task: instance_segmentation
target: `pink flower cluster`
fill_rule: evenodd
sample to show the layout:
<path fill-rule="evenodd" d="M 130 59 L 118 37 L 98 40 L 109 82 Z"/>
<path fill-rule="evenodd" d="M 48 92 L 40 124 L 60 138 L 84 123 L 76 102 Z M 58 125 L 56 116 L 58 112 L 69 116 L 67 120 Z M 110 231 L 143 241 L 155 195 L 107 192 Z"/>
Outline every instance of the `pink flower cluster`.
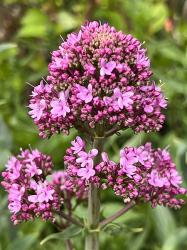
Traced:
<path fill-rule="evenodd" d="M 68 173 L 67 172 L 67 171 L 60 170 L 52 173 L 51 177 L 52 179 L 52 181 L 51 181 L 56 190 L 65 203 L 66 203 L 71 204 L 71 200 L 73 197 L 76 198 L 77 201 L 81 201 L 87 198 L 87 190 L 82 185 L 82 180 L 81 180 L 78 178 L 72 180 L 72 179 Z M 65 206 L 67 204 L 64 204 L 64 205 Z M 67 207 L 66 207 L 67 209 L 69 208 Z"/>
<path fill-rule="evenodd" d="M 73 181 L 77 181 L 77 177 L 81 180 L 80 184 L 79 182 L 80 188 L 87 189 L 86 184 L 88 184 L 90 179 L 96 183 L 98 180 L 98 178 L 94 177 L 96 174 L 96 172 L 94 168 L 94 157 L 98 154 L 98 150 L 96 149 L 92 149 L 88 152 L 86 152 L 86 145 L 84 141 L 79 137 L 77 136 L 75 140 L 72 142 L 72 146 L 71 147 L 67 149 L 67 153 L 65 157 L 64 158 L 64 162 L 67 167 L 67 173 L 71 176 Z"/>
<path fill-rule="evenodd" d="M 120 161 L 118 164 L 110 160 L 105 152 L 102 153 L 102 161 L 98 164 L 94 166 L 93 163 L 93 159 L 97 152 L 94 148 L 87 153 L 85 152 L 85 144 L 79 137 L 73 142 L 73 146 L 68 149 L 65 158 L 65 163 L 67 166 L 67 171 L 70 176 L 74 177 L 74 179 L 79 178 L 82 182 L 81 187 L 85 186 L 85 189 L 90 181 L 104 189 L 111 188 L 114 190 L 115 194 L 122 197 L 125 203 L 127 203 L 133 200 L 146 202 L 150 201 L 153 207 L 157 205 L 163 205 L 178 208 L 184 203 L 183 199 L 178 198 L 177 195 L 185 195 L 187 190 L 181 187 L 182 179 L 178 173 L 176 167 L 167 151 L 159 149 L 154 150 L 149 142 L 143 146 L 137 147 L 139 148 L 129 147 L 125 148 L 120 151 Z"/>
<path fill-rule="evenodd" d="M 154 82 L 150 80 L 151 73 L 149 60 L 146 55 L 146 51 L 138 40 L 129 35 L 124 34 L 120 31 L 116 31 L 114 27 L 111 27 L 107 24 L 100 25 L 98 22 L 88 22 L 79 32 L 68 35 L 67 39 L 60 45 L 58 50 L 52 52 L 52 60 L 49 66 L 49 75 L 47 78 L 48 83 L 41 83 L 33 90 L 29 106 L 30 110 L 29 113 L 39 128 L 40 134 L 43 138 L 59 132 L 68 133 L 70 128 L 73 127 L 93 135 L 96 127 L 101 126 L 106 132 L 116 126 L 120 129 L 131 127 L 135 132 L 146 131 L 159 130 L 164 122 L 164 115 L 160 112 L 168 105 L 160 88 L 155 86 Z"/>
<path fill-rule="evenodd" d="M 8 199 L 9 203 L 8 208 L 13 214 L 11 218 L 15 225 L 21 221 L 32 220 L 36 217 L 40 217 L 45 220 L 49 219 L 52 220 L 54 219 L 54 215 L 53 211 L 58 211 L 63 200 L 59 197 L 53 185 L 48 181 L 47 182 L 46 176 L 50 174 L 52 169 L 52 165 L 51 158 L 48 156 L 43 154 L 37 150 L 24 150 L 16 157 L 11 157 L 6 166 L 6 170 L 2 174 L 4 179 L 1 184 L 5 189 L 8 193 Z"/>

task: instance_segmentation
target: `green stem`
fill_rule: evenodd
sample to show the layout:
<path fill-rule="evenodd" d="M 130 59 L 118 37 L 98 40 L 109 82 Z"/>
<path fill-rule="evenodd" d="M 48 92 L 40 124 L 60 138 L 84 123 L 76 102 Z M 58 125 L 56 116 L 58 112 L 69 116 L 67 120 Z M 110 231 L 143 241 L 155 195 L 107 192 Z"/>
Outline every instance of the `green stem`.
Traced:
<path fill-rule="evenodd" d="M 69 250 L 73 250 L 73 246 L 70 239 L 66 240 L 65 244 L 66 242 L 66 249 Z"/>
<path fill-rule="evenodd" d="M 130 209 L 135 206 L 135 202 L 134 201 L 130 202 L 130 203 L 126 205 L 127 206 L 116 212 L 116 213 L 100 222 L 100 228 L 101 228 L 108 224 L 109 223 L 113 222 L 115 220 L 124 214 Z"/>
<path fill-rule="evenodd" d="M 89 186 L 88 197 L 88 219 L 87 217 L 88 228 L 86 236 L 85 245 L 85 250 L 99 250 L 99 230 L 100 212 L 100 195 L 99 190 L 94 184 L 90 184 Z M 99 149 L 98 150 L 98 154 L 95 158 L 94 164 L 96 164 L 100 162 L 101 158 L 101 154 L 103 147 L 103 138 L 99 137 L 98 137 L 94 139 L 93 148 Z"/>

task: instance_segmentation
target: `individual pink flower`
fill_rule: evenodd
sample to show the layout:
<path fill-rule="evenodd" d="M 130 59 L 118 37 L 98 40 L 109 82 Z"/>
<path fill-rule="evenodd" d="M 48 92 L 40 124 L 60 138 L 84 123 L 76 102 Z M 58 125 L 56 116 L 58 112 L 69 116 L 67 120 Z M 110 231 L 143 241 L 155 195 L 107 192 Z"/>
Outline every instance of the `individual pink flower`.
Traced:
<path fill-rule="evenodd" d="M 37 184 L 36 187 L 36 195 L 32 195 L 28 196 L 28 200 L 31 202 L 35 203 L 39 202 L 40 203 L 47 202 L 51 200 L 53 200 L 53 195 L 55 191 L 54 190 L 48 183 L 48 182 L 45 181 L 45 182 Z"/>
<path fill-rule="evenodd" d="M 20 162 L 16 157 L 12 156 L 9 160 L 7 164 L 6 165 L 7 170 L 6 174 L 4 171 L 4 175 L 5 173 L 9 179 L 14 180 L 18 179 L 20 175 L 21 166 Z"/>
<path fill-rule="evenodd" d="M 83 168 L 81 168 L 77 171 L 77 175 L 83 179 L 88 180 L 91 179 L 89 178 L 95 175 L 95 170 L 89 165 L 88 165 Z"/>
<path fill-rule="evenodd" d="M 105 62 L 105 59 L 102 58 L 100 62 L 101 67 L 100 71 L 100 75 L 102 76 L 107 75 L 111 75 L 112 71 L 114 70 L 116 66 L 116 62 L 114 61 Z"/>
<path fill-rule="evenodd" d="M 140 162 L 142 164 L 146 164 L 147 159 L 148 161 L 149 155 L 148 151 L 144 150 L 144 148 L 140 147 L 139 148 L 138 147 L 136 151 L 136 155 L 138 162 Z"/>
<path fill-rule="evenodd" d="M 93 98 L 92 91 L 92 85 L 90 84 L 89 83 L 88 88 L 82 86 L 78 84 L 76 86 L 79 92 L 78 91 L 77 97 L 82 100 L 86 103 L 87 103 L 91 102 Z"/>
<path fill-rule="evenodd" d="M 152 113 L 154 109 L 152 104 L 148 104 L 144 106 L 144 111 L 147 113 Z"/>
<path fill-rule="evenodd" d="M 114 94 L 113 96 L 115 100 L 116 98 L 117 102 L 117 106 L 121 109 L 125 108 L 123 107 L 127 108 L 131 108 L 134 101 L 133 102 L 132 96 L 135 94 L 131 91 L 129 91 L 122 93 L 119 88 L 115 88 L 114 90 Z"/>
<path fill-rule="evenodd" d="M 146 58 L 144 54 L 140 53 L 138 53 L 137 56 L 136 60 L 137 66 L 138 68 L 142 67 L 149 68 L 150 66 L 150 61 L 147 57 Z"/>
<path fill-rule="evenodd" d="M 59 117 L 61 116 L 66 117 L 66 114 L 70 112 L 70 110 L 69 106 L 67 102 L 67 93 L 64 93 L 62 90 L 59 94 L 59 98 L 54 98 L 51 102 L 51 104 L 50 102 L 52 108 L 51 110 L 51 114 L 55 117 Z"/>
<path fill-rule="evenodd" d="M 14 214 L 19 212 L 21 208 L 21 202 L 17 200 L 13 200 L 15 201 L 11 201 L 8 206 L 8 208 L 12 214 L 13 212 Z"/>
<path fill-rule="evenodd" d="M 136 166 L 134 164 L 138 162 L 138 159 L 136 155 L 133 151 L 127 152 L 125 150 L 121 150 L 120 153 L 120 164 L 122 168 L 123 171 L 130 177 L 135 174 L 136 170 Z"/>
<path fill-rule="evenodd" d="M 25 172 L 29 174 L 31 178 L 32 177 L 35 175 L 41 175 L 42 174 L 42 170 L 40 168 L 39 170 L 35 162 L 30 162 L 32 163 L 26 164 L 26 168 Z"/>
<path fill-rule="evenodd" d="M 93 149 L 88 152 L 88 153 L 83 151 L 79 152 L 78 155 L 79 156 L 76 160 L 76 162 L 81 164 L 81 168 L 82 167 L 88 166 L 93 167 L 93 161 L 94 157 L 98 154 L 98 150 L 97 149 Z"/>
<path fill-rule="evenodd" d="M 160 107 L 165 108 L 167 107 L 167 100 L 165 99 L 163 95 L 160 95 L 158 98 L 158 103 Z"/>
<path fill-rule="evenodd" d="M 77 154 L 81 151 L 83 151 L 81 150 L 85 147 L 85 143 L 78 135 L 75 140 L 71 142 L 72 145 L 71 149 L 75 152 L 73 153 Z"/>
<path fill-rule="evenodd" d="M 173 186 L 178 187 L 181 185 L 182 181 L 181 175 L 180 177 L 178 173 L 175 169 L 173 169 L 170 171 L 170 175 L 169 179 L 170 181 Z"/>
<path fill-rule="evenodd" d="M 87 64 L 84 66 L 85 70 L 89 73 L 87 74 L 94 74 L 96 69 L 95 68 L 92 64 Z"/>
<path fill-rule="evenodd" d="M 8 196 L 9 203 L 8 207 L 12 213 L 16 213 L 20 211 L 21 207 L 21 201 L 23 194 L 24 196 L 25 189 L 26 188 L 22 187 L 19 185 L 15 183 L 11 185 Z"/>
<path fill-rule="evenodd" d="M 67 43 L 71 44 L 69 45 L 74 45 L 78 42 L 80 41 L 82 35 L 82 31 L 78 31 L 80 32 L 78 34 L 74 34 L 74 33 L 68 35 L 67 39 Z"/>
<path fill-rule="evenodd" d="M 32 102 L 29 106 L 29 109 L 30 107 L 31 111 L 29 111 L 29 113 L 34 120 L 35 118 L 38 122 L 40 120 L 43 114 L 43 112 L 47 106 L 46 103 L 47 102 L 43 99 L 40 99 L 42 100 L 38 100 L 36 103 L 32 104 Z"/>
<path fill-rule="evenodd" d="M 167 182 L 166 178 L 164 178 L 160 177 L 158 171 L 156 170 L 152 170 L 150 176 L 150 178 L 148 180 L 149 184 L 153 185 L 151 186 L 159 187 L 163 187 Z"/>
<path fill-rule="evenodd" d="M 68 58 L 67 52 L 64 56 L 63 54 L 63 58 L 56 57 L 55 61 L 55 65 L 53 67 L 60 69 L 65 67 L 63 66 L 67 66 L 69 61 Z"/>

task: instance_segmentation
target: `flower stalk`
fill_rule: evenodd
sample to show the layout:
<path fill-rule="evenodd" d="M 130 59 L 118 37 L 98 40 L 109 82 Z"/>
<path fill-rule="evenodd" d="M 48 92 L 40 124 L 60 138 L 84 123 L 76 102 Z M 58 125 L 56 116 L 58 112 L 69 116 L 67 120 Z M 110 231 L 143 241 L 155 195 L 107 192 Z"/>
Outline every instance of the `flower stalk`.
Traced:
<path fill-rule="evenodd" d="M 87 226 L 88 228 L 85 241 L 85 250 L 99 250 L 99 232 L 100 212 L 100 195 L 99 188 L 92 183 L 89 185 L 88 200 L 88 211 Z M 94 163 L 97 164 L 101 159 L 101 153 L 103 148 L 103 144 L 104 142 L 102 137 L 96 137 L 93 143 L 93 147 L 97 149 L 98 150 L 98 154 L 95 158 Z"/>

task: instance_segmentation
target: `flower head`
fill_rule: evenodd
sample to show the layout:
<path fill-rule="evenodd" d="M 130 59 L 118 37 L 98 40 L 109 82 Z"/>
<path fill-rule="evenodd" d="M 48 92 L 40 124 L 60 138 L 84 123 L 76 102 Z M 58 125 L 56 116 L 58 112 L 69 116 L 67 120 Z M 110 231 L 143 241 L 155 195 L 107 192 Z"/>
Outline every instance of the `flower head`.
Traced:
<path fill-rule="evenodd" d="M 182 182 L 181 176 L 178 173 L 175 165 L 172 161 L 171 157 L 167 151 L 159 149 L 154 150 L 149 142 L 143 146 L 137 147 L 139 148 L 127 147 L 120 151 L 120 162 L 119 164 L 108 161 L 104 163 L 101 162 L 96 168 L 99 172 L 105 174 L 107 180 L 108 186 L 112 187 L 116 195 L 122 196 L 125 202 L 132 200 L 138 200 L 146 202 L 150 201 L 153 207 L 157 205 L 157 204 L 172 207 L 178 208 L 184 203 L 183 199 L 177 198 L 177 195 L 184 194 L 187 192 L 186 190 L 180 186 Z"/>
<path fill-rule="evenodd" d="M 70 34 L 64 42 L 59 46 L 58 50 L 52 52 L 52 57 L 48 68 L 50 73 L 47 77 L 48 84 L 40 83 L 40 85 L 34 88 L 30 102 L 29 108 L 31 109 L 29 113 L 39 128 L 41 137 L 47 137 L 59 132 L 68 133 L 70 128 L 74 127 L 81 131 L 86 131 L 90 134 L 94 134 L 95 128 L 99 126 L 107 132 L 116 126 L 120 129 L 131 127 L 135 132 L 146 131 L 159 130 L 164 122 L 164 116 L 161 109 L 166 108 L 167 103 L 161 91 L 150 78 L 152 74 L 149 60 L 146 55 L 146 51 L 140 42 L 130 35 L 125 34 L 106 24 L 101 25 L 97 22 L 89 22 L 82 26 L 80 32 Z"/>
<path fill-rule="evenodd" d="M 8 199 L 9 203 L 8 208 L 12 214 L 12 221 L 16 224 L 22 221 L 28 220 L 32 220 L 36 217 L 41 217 L 46 220 L 48 219 L 53 220 L 54 216 L 53 210 L 58 211 L 60 207 L 60 203 L 62 200 L 58 195 L 54 186 L 46 180 L 46 176 L 49 175 L 52 169 L 52 165 L 51 158 L 48 156 L 43 154 L 37 150 L 29 151 L 31 150 L 23 150 L 16 158 L 15 156 L 11 157 L 7 164 L 6 169 L 2 174 L 3 178 L 2 184 L 5 189 L 8 193 Z"/>

